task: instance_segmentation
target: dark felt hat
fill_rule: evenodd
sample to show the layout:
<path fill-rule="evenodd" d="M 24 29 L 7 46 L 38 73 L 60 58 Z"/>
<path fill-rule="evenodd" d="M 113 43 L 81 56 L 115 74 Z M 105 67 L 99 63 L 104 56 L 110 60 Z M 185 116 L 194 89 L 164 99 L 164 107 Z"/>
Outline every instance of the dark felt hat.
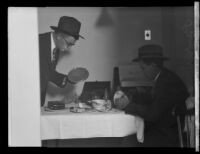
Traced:
<path fill-rule="evenodd" d="M 59 20 L 58 25 L 57 27 L 53 26 L 50 26 L 53 30 L 62 32 L 74 37 L 76 38 L 74 39 L 79 39 L 79 37 L 83 38 L 84 40 L 84 37 L 80 35 L 79 35 L 81 24 L 81 22 L 76 19 L 72 17 L 66 16 L 62 16 Z"/>
<path fill-rule="evenodd" d="M 138 51 L 138 57 L 132 60 L 134 62 L 140 61 L 142 59 L 148 59 L 157 58 L 163 60 L 169 60 L 169 58 L 168 57 L 164 57 L 163 54 L 163 48 L 159 45 L 151 44 L 147 44 L 149 45 L 145 45 L 139 48 Z"/>

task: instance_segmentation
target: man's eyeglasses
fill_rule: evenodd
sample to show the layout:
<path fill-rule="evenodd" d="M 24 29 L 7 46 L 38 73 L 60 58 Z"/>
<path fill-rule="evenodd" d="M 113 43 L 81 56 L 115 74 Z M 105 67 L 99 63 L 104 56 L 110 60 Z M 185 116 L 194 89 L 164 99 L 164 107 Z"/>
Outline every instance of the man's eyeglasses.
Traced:
<path fill-rule="evenodd" d="M 64 42 L 66 43 L 67 47 L 70 47 L 76 44 L 69 42 L 63 37 Z"/>

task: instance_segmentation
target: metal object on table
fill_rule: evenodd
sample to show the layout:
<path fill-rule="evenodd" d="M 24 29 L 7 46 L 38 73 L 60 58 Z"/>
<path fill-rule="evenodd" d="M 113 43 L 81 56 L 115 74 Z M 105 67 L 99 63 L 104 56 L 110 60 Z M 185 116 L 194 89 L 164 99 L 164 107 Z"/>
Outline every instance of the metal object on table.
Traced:
<path fill-rule="evenodd" d="M 85 112 L 87 110 L 85 108 L 75 107 L 71 107 L 70 110 L 70 112 L 79 113 Z"/>

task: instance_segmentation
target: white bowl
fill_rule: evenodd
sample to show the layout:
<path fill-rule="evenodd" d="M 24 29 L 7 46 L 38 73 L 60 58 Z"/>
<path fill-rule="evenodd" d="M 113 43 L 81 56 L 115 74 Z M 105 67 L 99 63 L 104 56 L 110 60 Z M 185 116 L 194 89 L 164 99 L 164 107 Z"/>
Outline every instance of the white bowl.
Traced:
<path fill-rule="evenodd" d="M 105 105 L 106 103 L 107 102 L 103 99 L 94 99 L 96 100 L 91 100 L 92 104 L 101 105 Z"/>
<path fill-rule="evenodd" d="M 110 110 L 112 108 L 111 101 L 109 100 L 106 101 L 101 99 L 96 99 L 98 100 L 93 100 L 91 101 L 92 103 L 93 108 L 97 110 L 104 110 L 102 111 L 106 110 Z"/>

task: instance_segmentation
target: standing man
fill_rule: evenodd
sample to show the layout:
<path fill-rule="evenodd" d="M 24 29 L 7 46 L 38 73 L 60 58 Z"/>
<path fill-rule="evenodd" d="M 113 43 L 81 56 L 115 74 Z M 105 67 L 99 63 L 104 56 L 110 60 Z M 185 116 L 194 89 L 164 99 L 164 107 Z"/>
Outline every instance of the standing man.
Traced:
<path fill-rule="evenodd" d="M 163 56 L 162 47 L 158 45 L 151 44 L 149 45 L 145 45 L 139 48 L 139 57 L 133 60 L 134 62 L 138 62 L 143 71 L 146 76 L 154 82 L 154 86 L 152 90 L 152 98 L 148 100 L 145 104 L 131 102 L 125 107 L 125 111 L 130 114 L 134 115 L 139 116 L 144 119 L 145 128 L 144 131 L 144 142 L 142 143 L 137 142 L 136 135 L 133 135 L 125 137 L 123 142 L 124 146 L 131 146 L 154 147 L 174 147 L 179 146 L 178 135 L 178 129 L 176 117 L 173 113 L 185 116 L 184 115 L 186 110 L 185 101 L 188 96 L 189 96 L 185 86 L 181 79 L 174 73 L 169 70 L 163 66 L 163 62 L 169 58 Z"/>
<path fill-rule="evenodd" d="M 40 60 L 40 80 L 41 100 L 41 106 L 43 106 L 45 102 L 45 99 L 48 82 L 50 81 L 62 88 L 64 88 L 65 87 L 67 83 L 76 84 L 74 83 L 69 81 L 67 75 L 59 73 L 55 69 L 58 61 L 59 53 L 68 51 L 75 43 L 79 38 L 79 37 L 83 38 L 83 37 L 79 35 L 81 24 L 78 20 L 72 17 L 64 16 L 62 16 L 59 21 L 57 27 L 53 26 L 49 26 L 55 31 L 42 34 L 39 35 L 39 48 L 40 54 L 39 52 Z"/>

